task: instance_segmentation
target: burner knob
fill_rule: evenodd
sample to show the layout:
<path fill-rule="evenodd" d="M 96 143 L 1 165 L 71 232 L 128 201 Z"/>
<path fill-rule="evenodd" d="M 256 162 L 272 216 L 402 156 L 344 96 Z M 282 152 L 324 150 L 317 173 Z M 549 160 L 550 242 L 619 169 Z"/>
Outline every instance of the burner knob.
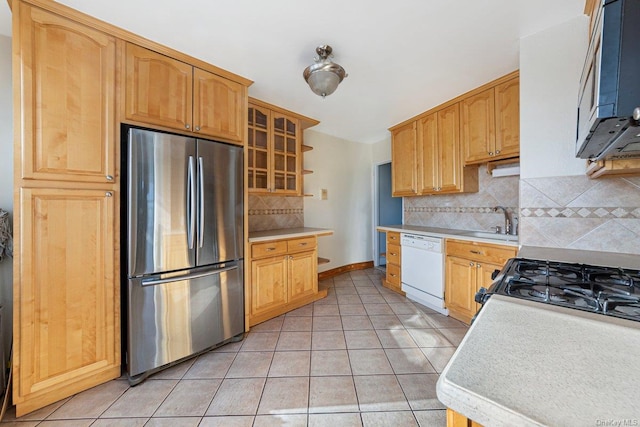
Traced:
<path fill-rule="evenodd" d="M 475 293 L 475 298 L 474 298 L 476 303 L 484 304 L 486 296 L 487 290 L 487 289 L 483 287 L 482 286 L 476 294 Z"/>

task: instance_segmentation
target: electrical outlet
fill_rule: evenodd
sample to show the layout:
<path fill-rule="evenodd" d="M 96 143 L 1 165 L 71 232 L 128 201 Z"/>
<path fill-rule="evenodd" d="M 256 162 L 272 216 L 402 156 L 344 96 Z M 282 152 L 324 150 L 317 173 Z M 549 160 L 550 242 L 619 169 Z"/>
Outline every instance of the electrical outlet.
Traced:
<path fill-rule="evenodd" d="M 328 198 L 328 190 L 326 189 L 321 189 L 320 192 L 320 200 L 327 200 Z"/>

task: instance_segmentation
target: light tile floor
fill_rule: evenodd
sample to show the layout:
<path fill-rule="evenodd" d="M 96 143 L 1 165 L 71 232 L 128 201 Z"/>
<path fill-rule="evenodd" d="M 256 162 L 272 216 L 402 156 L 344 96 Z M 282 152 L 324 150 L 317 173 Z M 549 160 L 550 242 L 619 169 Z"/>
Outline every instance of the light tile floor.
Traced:
<path fill-rule="evenodd" d="M 169 426 L 173 427 L 202 426 L 446 426 L 445 411 L 436 396 L 435 387 L 438 377 L 467 330 L 466 325 L 425 308 L 381 286 L 382 271 L 367 269 L 343 274 L 321 282 L 319 286 L 328 288 L 327 298 L 253 327 L 242 342 L 229 344 L 158 373 L 136 387 L 129 387 L 124 378 L 117 379 L 17 419 L 14 410 L 10 408 L 1 427 L 58 426 Z"/>

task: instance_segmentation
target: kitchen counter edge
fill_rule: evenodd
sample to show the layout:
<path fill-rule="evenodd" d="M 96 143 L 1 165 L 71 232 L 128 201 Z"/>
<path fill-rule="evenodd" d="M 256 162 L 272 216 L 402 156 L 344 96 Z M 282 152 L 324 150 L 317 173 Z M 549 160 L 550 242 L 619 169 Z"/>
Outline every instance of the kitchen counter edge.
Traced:
<path fill-rule="evenodd" d="M 403 233 L 409 233 L 428 236 L 477 242 L 497 244 L 514 247 L 518 247 L 520 242 L 498 238 L 487 238 L 472 236 L 466 236 L 463 234 L 471 231 L 467 230 L 452 229 L 429 227 L 405 225 L 390 225 L 388 226 L 377 226 L 375 230 L 384 232 L 389 231 Z"/>
<path fill-rule="evenodd" d="M 314 236 L 318 237 L 331 235 L 335 232 L 331 229 L 316 228 L 306 227 L 295 228 L 277 229 L 260 231 L 250 232 L 248 238 L 248 242 L 252 243 L 257 242 L 305 237 Z"/>

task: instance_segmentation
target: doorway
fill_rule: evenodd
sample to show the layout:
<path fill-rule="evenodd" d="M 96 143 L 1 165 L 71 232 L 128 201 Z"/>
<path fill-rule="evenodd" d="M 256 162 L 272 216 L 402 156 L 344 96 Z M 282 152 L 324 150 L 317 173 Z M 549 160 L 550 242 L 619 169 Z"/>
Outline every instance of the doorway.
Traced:
<path fill-rule="evenodd" d="M 377 165 L 374 169 L 374 247 L 373 257 L 375 266 L 381 267 L 386 266 L 386 233 L 377 231 L 375 227 L 387 225 L 398 225 L 402 224 L 403 216 L 403 205 L 401 197 L 392 197 L 391 161 Z"/>

